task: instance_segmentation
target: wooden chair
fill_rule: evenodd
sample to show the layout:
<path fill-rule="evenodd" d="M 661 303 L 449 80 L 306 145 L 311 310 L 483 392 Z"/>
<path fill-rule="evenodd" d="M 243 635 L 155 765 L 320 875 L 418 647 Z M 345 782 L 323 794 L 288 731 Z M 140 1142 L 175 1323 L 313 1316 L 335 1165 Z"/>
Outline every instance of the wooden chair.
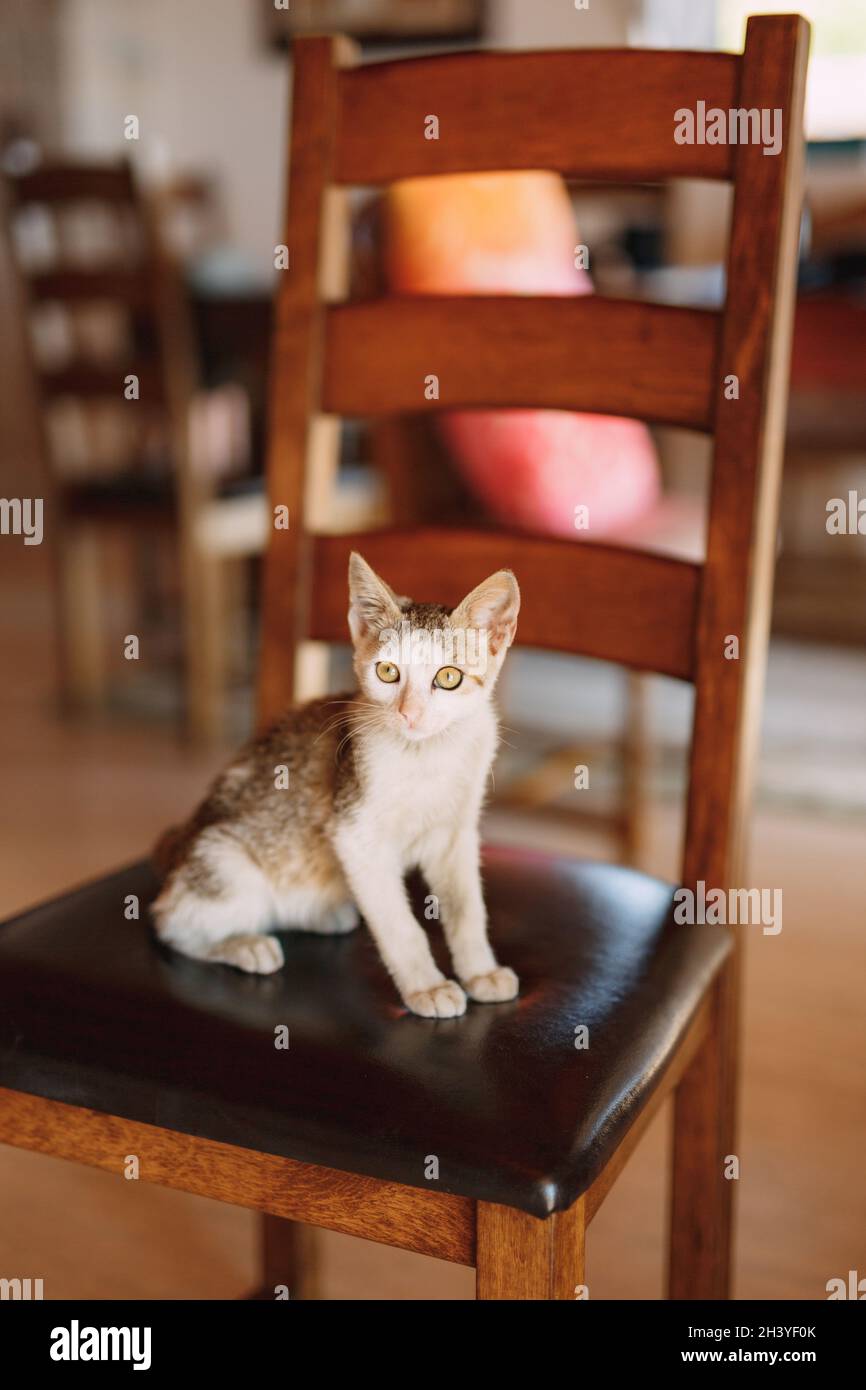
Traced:
<path fill-rule="evenodd" d="M 345 640 L 347 553 L 354 544 L 402 591 L 451 603 L 497 566 L 513 565 L 524 593 L 519 640 L 694 681 L 696 702 L 682 883 L 727 889 L 741 883 L 750 776 L 768 626 L 799 210 L 800 139 L 808 28 L 798 17 L 750 19 L 744 55 L 619 51 L 452 55 L 356 68 L 343 40 L 319 37 L 296 45 L 287 242 L 294 266 L 279 292 L 272 375 L 271 502 L 290 505 L 293 529 L 273 531 L 267 558 L 260 699 L 263 722 L 283 709 L 297 681 L 292 639 Z M 174 956 L 158 947 L 141 915 L 156 886 L 152 869 L 139 864 L 3 926 L 0 940 L 0 1141 L 120 1171 L 127 1154 L 139 1155 L 141 1177 L 266 1212 L 264 1281 L 303 1296 L 313 1276 L 295 1220 L 476 1266 L 478 1298 L 574 1298 L 585 1287 L 584 1231 L 664 1097 L 675 1094 L 669 1287 L 672 1298 L 726 1298 L 730 1285 L 733 1184 L 724 1174 L 734 1152 L 739 957 L 736 935 L 721 927 L 675 925 L 671 887 L 631 870 L 496 850 L 485 857 L 485 887 L 495 942 L 523 982 L 514 1004 L 472 1007 L 462 1021 L 426 1022 L 401 1011 L 366 932 L 337 940 L 287 934 L 285 972 L 257 979 Z M 440 373 L 442 405 L 537 405 L 613 411 L 714 433 L 715 450 L 707 557 L 704 566 L 620 549 L 488 533 L 404 530 L 353 537 L 312 535 L 301 522 L 323 416 L 425 410 L 423 378 Z M 728 178 L 736 185 L 724 313 L 598 299 L 388 300 L 330 305 L 339 287 L 339 194 L 343 186 L 456 169 L 552 166 L 571 176 Z M 675 145 L 672 113 L 701 99 L 716 107 L 780 108 L 785 115 L 782 153 L 766 158 L 758 145 Z M 423 139 L 424 117 L 439 115 L 440 141 Z M 739 400 L 725 398 L 724 377 L 739 375 Z M 274 1048 L 279 1025 L 289 1026 L 289 1049 Z M 588 1027 L 588 1049 L 575 1046 L 580 1025 Z M 734 635 L 740 659 L 725 659 Z"/>
<path fill-rule="evenodd" d="M 127 162 L 97 164 L 47 161 L 30 173 L 5 180 L 5 249 L 20 275 L 19 305 L 8 306 L 7 325 L 17 324 L 32 377 L 51 509 L 47 535 L 54 548 L 57 587 L 60 680 L 64 702 L 74 709 L 98 709 L 107 695 L 106 581 L 103 542 L 110 532 L 123 534 L 127 545 L 149 544 L 155 528 L 174 534 L 183 598 L 186 712 L 190 733 L 206 741 L 221 735 L 226 613 L 225 558 L 260 553 L 263 527 L 249 541 L 243 523 L 249 505 L 225 486 L 244 461 L 244 401 L 232 388 L 204 392 L 198 382 L 195 349 L 184 295 L 175 266 L 165 250 L 155 207 L 144 197 Z M 78 441 L 77 457 L 65 458 L 57 443 L 71 436 Z M 44 254 L 34 259 L 20 254 L 24 242 L 40 243 Z M 130 375 L 138 377 L 138 398 L 133 402 L 123 396 Z M 50 338 L 33 330 L 51 313 Z M 232 547 L 221 541 L 226 532 L 235 533 Z"/>

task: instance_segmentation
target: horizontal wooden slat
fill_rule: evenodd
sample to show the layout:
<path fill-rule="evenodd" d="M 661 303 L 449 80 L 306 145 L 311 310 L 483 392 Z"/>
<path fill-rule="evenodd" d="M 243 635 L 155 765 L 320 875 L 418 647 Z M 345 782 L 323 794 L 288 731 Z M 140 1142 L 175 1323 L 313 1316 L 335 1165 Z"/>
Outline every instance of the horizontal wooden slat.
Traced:
<path fill-rule="evenodd" d="M 139 380 L 139 402 L 144 405 L 161 404 L 164 400 L 164 384 L 161 371 L 152 363 L 138 363 L 133 362 L 110 367 L 88 363 L 76 363 L 55 371 L 42 371 L 39 380 L 41 393 L 48 398 L 68 396 L 124 400 L 125 379 L 133 373 Z"/>
<path fill-rule="evenodd" d="M 111 300 L 136 305 L 148 304 L 152 294 L 151 276 L 146 267 L 135 270 L 68 270 L 45 272 L 29 277 L 28 284 L 32 298 L 42 301 L 69 301 L 82 302 Z"/>
<path fill-rule="evenodd" d="M 522 601 L 517 643 L 580 654 L 685 679 L 692 679 L 695 620 L 701 566 L 692 563 L 606 545 L 493 532 L 417 528 L 320 537 L 313 539 L 311 638 L 326 641 L 347 641 L 347 569 L 349 552 L 357 549 L 397 592 L 409 594 L 418 602 L 440 602 L 452 608 L 478 583 L 499 568 L 512 568 L 521 587 Z"/>
<path fill-rule="evenodd" d="M 473 1265 L 475 1256 L 475 1204 L 469 1199 L 427 1189 L 418 1189 L 304 1163 L 206 1139 L 0 1087 L 0 1141 L 30 1151 L 62 1157 L 121 1175 L 125 1154 L 138 1154 L 144 1181 L 406 1249 L 458 1263 Z"/>
<path fill-rule="evenodd" d="M 44 165 L 27 174 L 10 178 L 7 183 L 11 194 L 20 207 L 29 203 L 47 203 L 87 201 L 132 203 L 136 196 L 131 170 L 127 163 L 115 164 L 68 164 Z"/>
<path fill-rule="evenodd" d="M 483 170 L 554 169 L 571 178 L 656 181 L 674 177 L 731 178 L 734 148 L 728 144 L 675 143 L 675 113 L 681 108 L 735 108 L 739 60 L 733 54 L 584 49 L 546 52 L 458 54 L 363 66 L 341 72 L 336 178 L 344 184 L 376 185 L 405 177 Z M 425 122 L 432 114 L 439 122 L 438 139 L 425 138 Z"/>
<path fill-rule="evenodd" d="M 328 310 L 323 392 L 323 409 L 337 414 L 368 416 L 458 408 L 529 407 L 580 410 L 710 430 L 715 399 L 714 369 L 719 318 L 716 311 L 592 297 L 395 297 L 337 305 Z M 438 377 L 439 399 L 427 400 L 424 385 L 430 374 Z"/>

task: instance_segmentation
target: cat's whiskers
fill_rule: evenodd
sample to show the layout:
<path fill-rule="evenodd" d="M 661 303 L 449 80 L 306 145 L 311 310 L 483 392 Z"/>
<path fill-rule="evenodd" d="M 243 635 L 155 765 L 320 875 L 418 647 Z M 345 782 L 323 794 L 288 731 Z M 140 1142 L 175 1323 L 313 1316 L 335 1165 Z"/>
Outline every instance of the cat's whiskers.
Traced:
<path fill-rule="evenodd" d="M 325 725 L 324 725 L 315 739 L 313 743 L 318 743 L 320 739 L 335 729 L 353 721 L 354 716 L 348 715 L 342 715 L 334 718 Z"/>
<path fill-rule="evenodd" d="M 326 734 L 343 724 L 354 722 L 358 719 L 360 711 L 368 712 L 372 709 L 367 703 L 359 700 L 345 701 L 347 700 L 327 702 L 331 704 L 346 704 L 350 706 L 346 711 L 333 717 L 321 730 L 314 741 L 315 744 Z"/>
<path fill-rule="evenodd" d="M 498 722 L 498 727 L 500 730 L 503 729 L 507 731 L 515 734 L 520 735 L 522 731 L 519 729 L 512 726 L 505 725 L 504 723 Z"/>
<path fill-rule="evenodd" d="M 384 726 L 384 719 L 382 713 L 372 709 L 365 717 L 354 715 L 351 722 L 352 726 L 340 740 L 335 751 L 335 762 L 339 757 L 340 753 L 345 744 L 351 740 L 355 735 L 364 733 Z"/>

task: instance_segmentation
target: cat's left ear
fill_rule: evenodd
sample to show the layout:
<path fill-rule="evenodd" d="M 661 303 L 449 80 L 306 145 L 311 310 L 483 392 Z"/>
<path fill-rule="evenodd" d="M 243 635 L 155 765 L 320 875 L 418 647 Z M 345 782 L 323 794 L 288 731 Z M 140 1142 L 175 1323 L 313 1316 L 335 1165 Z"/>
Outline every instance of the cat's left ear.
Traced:
<path fill-rule="evenodd" d="M 509 647 L 514 639 L 520 606 L 520 591 L 514 574 L 509 570 L 500 570 L 485 580 L 469 593 L 452 613 L 450 621 L 453 628 L 487 630 L 489 650 L 495 655 L 500 649 Z"/>

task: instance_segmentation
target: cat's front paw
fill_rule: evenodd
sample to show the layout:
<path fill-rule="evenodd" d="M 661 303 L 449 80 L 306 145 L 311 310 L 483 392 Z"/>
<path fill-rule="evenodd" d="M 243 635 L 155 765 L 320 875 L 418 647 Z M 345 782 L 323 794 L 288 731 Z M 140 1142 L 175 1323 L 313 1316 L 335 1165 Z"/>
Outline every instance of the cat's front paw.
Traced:
<path fill-rule="evenodd" d="M 280 969 L 284 963 L 283 951 L 279 942 L 271 935 L 247 934 L 229 937 L 215 944 L 208 953 L 208 958 L 216 962 L 228 964 L 248 973 L 270 974 Z"/>
<path fill-rule="evenodd" d="M 519 990 L 519 981 L 514 971 L 507 967 L 499 966 L 488 973 L 477 976 L 465 983 L 466 990 L 470 998 L 477 1002 L 505 1002 L 517 997 Z"/>
<path fill-rule="evenodd" d="M 461 1016 L 465 1013 L 467 1005 L 466 995 L 461 987 L 454 981 L 445 981 L 427 990 L 417 991 L 406 996 L 405 1003 L 412 1013 L 425 1018 L 448 1018 Z"/>

